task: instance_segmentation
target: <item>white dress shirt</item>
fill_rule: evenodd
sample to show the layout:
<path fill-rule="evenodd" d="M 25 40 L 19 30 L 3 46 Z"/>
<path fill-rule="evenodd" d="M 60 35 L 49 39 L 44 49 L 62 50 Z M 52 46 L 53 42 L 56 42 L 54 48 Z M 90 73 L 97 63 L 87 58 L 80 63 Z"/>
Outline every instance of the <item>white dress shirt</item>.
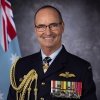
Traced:
<path fill-rule="evenodd" d="M 51 65 L 51 64 L 59 53 L 61 51 L 62 47 L 62 46 L 59 48 L 53 53 L 49 56 L 52 60 L 49 62 L 49 65 Z M 47 57 L 41 49 L 42 60 L 42 62 L 44 58 Z"/>

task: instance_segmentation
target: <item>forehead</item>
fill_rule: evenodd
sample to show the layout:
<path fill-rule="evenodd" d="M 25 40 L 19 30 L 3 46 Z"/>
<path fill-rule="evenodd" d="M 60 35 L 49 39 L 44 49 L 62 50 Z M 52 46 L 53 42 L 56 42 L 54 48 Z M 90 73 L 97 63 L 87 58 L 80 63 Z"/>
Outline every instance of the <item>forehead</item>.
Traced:
<path fill-rule="evenodd" d="M 50 8 L 44 8 L 46 9 L 41 9 L 41 10 L 37 12 L 35 19 L 35 23 L 38 24 L 43 24 L 47 23 L 47 24 L 55 22 L 59 22 L 60 19 L 59 16 L 58 12 L 54 9 Z"/>

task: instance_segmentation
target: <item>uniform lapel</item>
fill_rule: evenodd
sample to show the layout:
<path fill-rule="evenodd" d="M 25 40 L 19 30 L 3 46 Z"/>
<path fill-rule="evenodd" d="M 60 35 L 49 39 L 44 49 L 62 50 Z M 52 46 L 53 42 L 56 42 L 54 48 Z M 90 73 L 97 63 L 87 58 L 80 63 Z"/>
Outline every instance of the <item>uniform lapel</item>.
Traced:
<path fill-rule="evenodd" d="M 35 60 L 36 68 L 35 68 L 38 74 L 38 76 L 41 80 L 46 77 L 47 77 L 52 74 L 58 71 L 59 71 L 67 66 L 69 61 L 68 60 L 68 53 L 64 47 L 64 45 L 62 49 L 60 52 L 52 63 L 49 67 L 46 73 L 44 74 L 43 70 L 43 66 L 41 52 L 37 53 L 36 57 L 35 55 Z"/>
<path fill-rule="evenodd" d="M 67 66 L 68 62 L 67 52 L 64 47 L 64 45 L 62 49 L 60 52 L 50 66 L 44 76 L 45 77 L 46 77 L 58 71 L 59 71 L 65 67 L 66 64 Z"/>
<path fill-rule="evenodd" d="M 37 72 L 38 76 L 38 78 L 42 79 L 42 78 L 44 75 L 43 69 L 42 66 L 43 66 L 41 53 L 40 51 L 39 54 L 38 52 L 36 56 L 35 57 L 35 61 L 34 59 L 35 64 L 35 68 Z"/>

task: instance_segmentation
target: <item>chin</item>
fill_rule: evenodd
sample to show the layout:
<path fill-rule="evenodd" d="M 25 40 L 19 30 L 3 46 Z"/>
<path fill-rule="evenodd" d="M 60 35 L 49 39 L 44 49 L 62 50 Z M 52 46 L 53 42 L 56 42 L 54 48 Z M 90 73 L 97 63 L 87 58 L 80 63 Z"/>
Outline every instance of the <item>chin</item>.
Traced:
<path fill-rule="evenodd" d="M 47 45 L 46 47 L 50 48 L 54 47 L 52 45 Z"/>
<path fill-rule="evenodd" d="M 48 44 L 43 47 L 50 48 L 54 47 L 55 46 L 51 44 Z"/>

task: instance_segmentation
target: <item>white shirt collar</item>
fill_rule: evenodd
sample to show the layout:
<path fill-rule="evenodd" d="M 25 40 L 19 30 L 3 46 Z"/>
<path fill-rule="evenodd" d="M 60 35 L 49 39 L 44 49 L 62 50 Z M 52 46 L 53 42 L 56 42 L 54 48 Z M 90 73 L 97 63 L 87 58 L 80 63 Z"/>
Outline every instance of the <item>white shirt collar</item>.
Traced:
<path fill-rule="evenodd" d="M 61 50 L 62 48 L 62 46 L 53 53 L 49 56 L 52 60 L 51 59 L 50 65 L 52 63 Z M 46 57 L 47 57 L 43 52 L 41 49 L 42 59 L 42 60 Z"/>

